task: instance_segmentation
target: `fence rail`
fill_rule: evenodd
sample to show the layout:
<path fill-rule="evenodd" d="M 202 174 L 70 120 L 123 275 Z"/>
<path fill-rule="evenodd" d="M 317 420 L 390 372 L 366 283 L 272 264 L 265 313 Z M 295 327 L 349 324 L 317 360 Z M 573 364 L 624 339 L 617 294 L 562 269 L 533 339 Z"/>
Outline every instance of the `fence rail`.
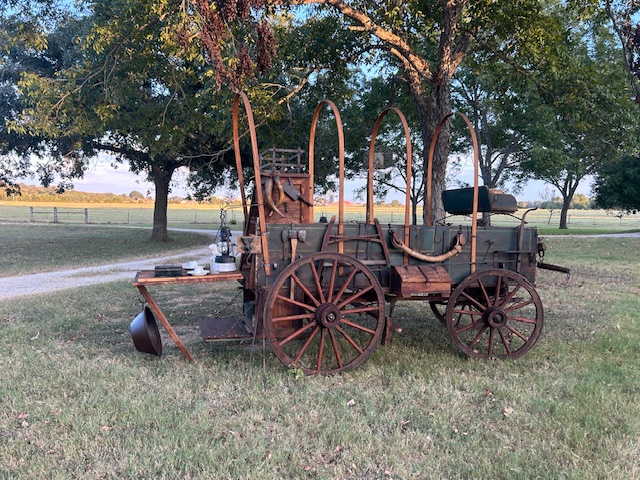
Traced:
<path fill-rule="evenodd" d="M 88 207 L 71 207 L 43 205 L 13 205 L 6 203 L 0 203 L 0 221 L 26 223 L 114 225 L 149 226 L 153 224 L 153 208 L 133 208 L 104 206 Z M 216 228 L 220 220 L 220 206 L 215 206 L 204 208 L 169 208 L 167 212 L 168 225 L 171 227 L 192 226 L 196 228 Z M 243 216 L 241 208 L 234 208 L 228 213 L 227 220 L 231 225 L 242 224 Z"/>
<path fill-rule="evenodd" d="M 53 223 L 60 223 L 61 216 L 67 220 L 66 223 L 75 218 L 82 216 L 82 220 L 85 225 L 89 223 L 89 208 L 62 208 L 54 207 L 51 209 L 45 208 L 36 210 L 35 207 L 29 207 L 29 221 L 32 223 L 37 222 L 39 218 L 44 218 L 47 223 L 51 217 Z"/>
<path fill-rule="evenodd" d="M 153 208 L 135 208 L 105 206 L 87 207 L 68 207 L 13 205 L 7 203 L 0 204 L 0 221 L 41 223 L 102 224 L 148 226 L 153 225 Z M 571 210 L 568 219 L 569 228 L 606 229 L 640 229 L 640 215 L 627 215 L 623 216 L 613 215 L 602 210 Z M 201 206 L 197 208 L 174 207 L 170 206 L 167 212 L 168 226 L 175 227 L 218 228 L 220 211 L 219 206 Z M 526 218 L 528 224 L 540 227 L 558 227 L 559 215 L 556 211 L 550 216 L 548 211 L 540 210 L 530 213 Z M 404 222 L 404 208 L 377 207 L 374 214 L 383 225 L 389 223 L 397 224 Z M 364 207 L 359 206 L 347 206 L 345 210 L 345 221 L 364 221 L 365 217 Z M 517 226 L 520 220 L 503 215 L 494 215 L 491 223 L 497 226 Z M 330 205 L 324 207 L 316 205 L 315 212 L 316 221 L 322 216 L 330 217 L 337 214 L 337 207 Z M 229 210 L 227 221 L 232 225 L 242 225 L 243 221 L 242 209 L 238 207 Z M 468 224 L 469 217 L 447 217 L 446 222 L 457 224 Z M 417 215 L 419 224 L 422 217 L 422 212 L 419 208 Z"/>

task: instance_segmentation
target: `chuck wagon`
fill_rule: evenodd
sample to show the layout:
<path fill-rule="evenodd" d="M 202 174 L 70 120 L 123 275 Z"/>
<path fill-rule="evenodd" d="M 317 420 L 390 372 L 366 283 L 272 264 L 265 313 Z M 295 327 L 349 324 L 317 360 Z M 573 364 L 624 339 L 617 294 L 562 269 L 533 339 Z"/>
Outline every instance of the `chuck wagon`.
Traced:
<path fill-rule="evenodd" d="M 374 215 L 372 193 L 376 135 L 384 117 L 389 114 L 399 117 L 406 137 L 407 185 L 411 177 L 411 146 L 408 125 L 401 111 L 391 107 L 380 114 L 375 123 L 370 144 L 365 221 L 344 221 L 344 141 L 339 111 L 330 100 L 321 101 L 313 116 L 306 164 L 299 150 L 271 150 L 266 154 L 259 154 L 254 120 L 247 96 L 241 92 L 235 98 L 233 109 L 234 146 L 244 215 L 244 230 L 236 241 L 240 259 L 239 270 L 200 277 L 182 277 L 184 282 L 238 280 L 242 286 L 244 318 L 232 320 L 211 318 L 200 326 L 206 340 L 266 337 L 275 355 L 287 366 L 300 369 L 307 374 L 331 374 L 351 369 L 363 363 L 380 343 L 388 342 L 394 329 L 393 314 L 398 301 L 421 301 L 444 324 L 455 346 L 467 356 L 482 358 L 517 358 L 529 351 L 539 338 L 543 324 L 543 306 L 535 287 L 536 267 L 569 272 L 563 268 L 541 262 L 545 246 L 538 241 L 537 229 L 525 225 L 526 211 L 516 227 L 481 226 L 478 212 L 514 214 L 518 208 L 514 197 L 478 185 L 478 144 L 469 119 L 460 113 L 470 130 L 475 160 L 474 187 L 443 192 L 443 202 L 447 213 L 470 216 L 470 222 L 456 226 L 431 218 L 431 161 L 440 130 L 451 115 L 441 121 L 431 144 L 427 180 L 427 225 L 410 225 L 410 198 L 407 190 L 404 224 L 381 224 Z M 314 166 L 315 134 L 318 118 L 329 106 L 338 125 L 339 193 L 337 218 L 314 220 Z M 252 193 L 247 197 L 240 155 L 239 112 L 241 104 L 247 115 L 253 163 Z M 145 286 L 164 280 L 139 273 L 135 283 L 172 337 L 179 340 Z M 180 277 L 165 282 L 181 283 Z"/>

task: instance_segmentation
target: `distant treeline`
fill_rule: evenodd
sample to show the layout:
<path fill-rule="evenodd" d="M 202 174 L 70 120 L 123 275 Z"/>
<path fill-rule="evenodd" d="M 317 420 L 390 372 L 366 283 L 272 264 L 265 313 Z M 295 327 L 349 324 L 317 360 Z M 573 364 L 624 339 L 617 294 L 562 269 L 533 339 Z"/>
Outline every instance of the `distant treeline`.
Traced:
<path fill-rule="evenodd" d="M 60 193 L 53 187 L 46 187 L 23 184 L 19 184 L 20 190 L 20 194 L 8 195 L 4 188 L 0 188 L 0 201 L 25 202 L 84 203 L 102 203 L 139 204 L 148 204 L 153 205 L 154 199 L 146 196 L 140 192 L 135 190 L 127 194 L 101 193 L 94 193 L 86 192 L 70 189 Z M 172 204 L 186 203 L 191 204 L 199 204 L 204 203 L 218 205 L 225 203 L 225 199 L 213 196 L 205 201 L 196 201 L 189 198 L 184 199 L 178 196 L 169 197 L 169 203 Z"/>
<path fill-rule="evenodd" d="M 153 199 L 147 198 L 140 192 L 133 191 L 129 194 L 99 193 L 93 193 L 74 190 L 67 190 L 62 193 L 57 193 L 56 188 L 51 187 L 47 188 L 39 186 L 20 184 L 20 193 L 16 195 L 7 195 L 5 189 L 0 189 L 0 201 L 33 202 L 50 202 L 73 203 L 153 203 Z"/>

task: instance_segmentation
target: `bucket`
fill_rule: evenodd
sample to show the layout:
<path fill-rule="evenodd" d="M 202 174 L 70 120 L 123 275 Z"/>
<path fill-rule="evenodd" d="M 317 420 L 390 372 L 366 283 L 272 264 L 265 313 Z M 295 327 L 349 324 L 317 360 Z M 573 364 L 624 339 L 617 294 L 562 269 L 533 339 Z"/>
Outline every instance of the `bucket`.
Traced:
<path fill-rule="evenodd" d="M 135 348 L 141 352 L 161 356 L 162 352 L 162 343 L 158 327 L 154 315 L 149 307 L 145 306 L 144 310 L 134 318 L 130 325 L 130 330 Z"/>

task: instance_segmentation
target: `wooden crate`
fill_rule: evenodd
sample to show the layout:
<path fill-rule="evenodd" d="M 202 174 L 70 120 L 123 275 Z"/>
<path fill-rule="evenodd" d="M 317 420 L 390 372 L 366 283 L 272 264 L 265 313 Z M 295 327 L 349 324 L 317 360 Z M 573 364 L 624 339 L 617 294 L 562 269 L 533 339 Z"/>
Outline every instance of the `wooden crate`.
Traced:
<path fill-rule="evenodd" d="M 398 265 L 391 268 L 391 289 L 394 294 L 402 296 L 407 296 L 431 293 L 448 294 L 451 290 L 451 278 L 445 268 L 439 265 Z"/>

